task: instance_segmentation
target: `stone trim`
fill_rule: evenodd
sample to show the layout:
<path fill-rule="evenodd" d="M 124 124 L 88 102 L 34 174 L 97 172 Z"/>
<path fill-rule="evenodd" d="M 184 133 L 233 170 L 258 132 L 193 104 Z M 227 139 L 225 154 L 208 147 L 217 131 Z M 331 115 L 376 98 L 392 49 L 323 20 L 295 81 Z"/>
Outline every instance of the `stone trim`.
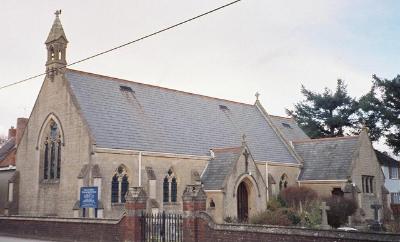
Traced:
<path fill-rule="evenodd" d="M 346 179 L 340 179 L 338 180 L 299 180 L 296 182 L 301 183 L 315 183 L 319 184 L 324 183 L 324 184 L 329 183 L 340 183 L 349 181 Z"/>
<path fill-rule="evenodd" d="M 141 152 L 143 157 L 144 156 L 160 157 L 169 158 L 173 158 L 192 159 L 207 160 L 211 159 L 211 156 L 200 156 L 196 155 L 178 154 L 170 153 L 154 152 L 146 151 L 130 150 L 122 149 L 106 148 L 96 147 L 93 152 L 102 153 L 120 154 L 133 155 L 137 155 Z"/>
<path fill-rule="evenodd" d="M 294 167 L 299 167 L 299 168 L 303 166 L 301 164 L 289 163 L 280 162 L 266 161 L 256 161 L 254 162 L 258 165 L 263 165 L 268 164 L 270 166 L 277 166 Z"/>

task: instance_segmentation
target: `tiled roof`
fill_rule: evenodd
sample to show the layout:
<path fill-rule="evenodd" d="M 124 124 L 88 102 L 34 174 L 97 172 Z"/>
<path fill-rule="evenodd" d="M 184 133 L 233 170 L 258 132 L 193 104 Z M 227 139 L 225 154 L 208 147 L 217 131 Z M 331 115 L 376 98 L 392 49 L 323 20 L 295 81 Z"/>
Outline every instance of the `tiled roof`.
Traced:
<path fill-rule="evenodd" d="M 231 147 L 241 145 L 242 135 L 246 134 L 246 141 L 256 161 L 270 161 L 288 163 L 297 163 L 297 161 L 289 151 L 255 105 L 241 103 L 203 96 L 175 90 L 108 77 L 68 69 L 65 74 L 83 116 L 87 122 L 98 147 L 104 148 L 129 149 L 179 154 L 200 155 L 208 155 L 209 149 L 213 147 Z"/>
<path fill-rule="evenodd" d="M 1 145 L 0 152 L 0 164 L 7 156 L 15 147 L 15 139 L 14 137 L 10 139 L 2 146 Z"/>
<path fill-rule="evenodd" d="M 291 118 L 269 115 L 272 121 L 275 126 L 281 133 L 288 142 L 292 141 L 309 139 L 309 138 L 305 133 L 297 124 L 295 120 Z"/>
<path fill-rule="evenodd" d="M 223 188 L 225 179 L 229 174 L 235 163 L 239 158 L 241 154 L 241 147 L 236 147 L 238 148 L 218 149 L 213 150 L 215 154 L 215 158 L 210 160 L 203 174 L 201 179 L 205 190 L 220 190 Z"/>
<path fill-rule="evenodd" d="M 349 136 L 351 137 L 330 138 L 314 139 L 297 142 L 292 142 L 296 151 L 304 160 L 304 165 L 299 177 L 299 180 L 336 180 L 347 179 L 350 174 L 353 155 L 358 147 L 358 136 Z"/>

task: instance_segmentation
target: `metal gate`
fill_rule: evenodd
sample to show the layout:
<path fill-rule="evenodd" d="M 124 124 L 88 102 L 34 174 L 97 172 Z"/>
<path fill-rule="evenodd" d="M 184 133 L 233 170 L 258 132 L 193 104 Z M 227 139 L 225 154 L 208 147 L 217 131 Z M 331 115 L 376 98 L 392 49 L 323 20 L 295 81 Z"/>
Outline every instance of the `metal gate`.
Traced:
<path fill-rule="evenodd" d="M 182 235 L 182 215 L 178 214 L 171 214 L 163 212 L 161 213 L 147 213 L 143 212 L 141 216 L 141 221 L 142 241 L 149 242 L 183 242 Z"/>

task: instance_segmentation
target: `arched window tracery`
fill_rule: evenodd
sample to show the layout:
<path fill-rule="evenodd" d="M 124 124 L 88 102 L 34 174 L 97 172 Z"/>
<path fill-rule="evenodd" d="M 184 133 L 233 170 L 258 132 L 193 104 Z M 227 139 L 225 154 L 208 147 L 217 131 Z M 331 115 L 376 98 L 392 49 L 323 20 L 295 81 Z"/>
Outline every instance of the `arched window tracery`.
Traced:
<path fill-rule="evenodd" d="M 120 165 L 116 170 L 112 179 L 111 186 L 111 202 L 114 203 L 125 203 L 125 196 L 128 191 L 129 185 L 128 176 L 126 168 L 122 165 Z"/>
<path fill-rule="evenodd" d="M 170 202 L 177 202 L 177 179 L 172 169 L 173 168 L 170 168 L 167 173 L 163 181 L 163 202 L 167 203 Z"/>
<path fill-rule="evenodd" d="M 54 120 L 50 120 L 49 124 L 46 128 L 45 132 L 43 148 L 43 180 L 55 180 L 60 179 L 61 171 L 61 159 L 62 151 L 61 146 L 62 146 L 60 129 L 57 124 Z"/>
<path fill-rule="evenodd" d="M 283 174 L 280 179 L 279 186 L 280 191 L 286 188 L 287 188 L 288 184 L 288 176 L 285 174 Z"/>

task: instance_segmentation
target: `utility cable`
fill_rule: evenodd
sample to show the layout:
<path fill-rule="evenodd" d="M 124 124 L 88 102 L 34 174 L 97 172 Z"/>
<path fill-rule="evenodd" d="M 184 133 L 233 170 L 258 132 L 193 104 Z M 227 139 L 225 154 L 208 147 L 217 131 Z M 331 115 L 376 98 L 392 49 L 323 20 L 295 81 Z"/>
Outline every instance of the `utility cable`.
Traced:
<path fill-rule="evenodd" d="M 19 84 L 36 78 L 50 73 L 50 72 L 65 68 L 91 59 L 105 54 L 119 49 L 151 37 L 179 26 L 200 18 L 207 15 L 227 7 L 236 3 L 240 2 L 242 0 L 236 0 L 216 8 L 208 11 L 196 16 L 180 22 L 176 24 L 166 27 L 162 29 L 141 37 L 137 39 L 133 40 L 112 48 L 98 53 L 88 57 L 82 59 L 71 63 L 61 67 L 59 67 L 50 71 L 35 75 L 19 81 L 5 85 L 0 87 L 0 90 Z"/>

